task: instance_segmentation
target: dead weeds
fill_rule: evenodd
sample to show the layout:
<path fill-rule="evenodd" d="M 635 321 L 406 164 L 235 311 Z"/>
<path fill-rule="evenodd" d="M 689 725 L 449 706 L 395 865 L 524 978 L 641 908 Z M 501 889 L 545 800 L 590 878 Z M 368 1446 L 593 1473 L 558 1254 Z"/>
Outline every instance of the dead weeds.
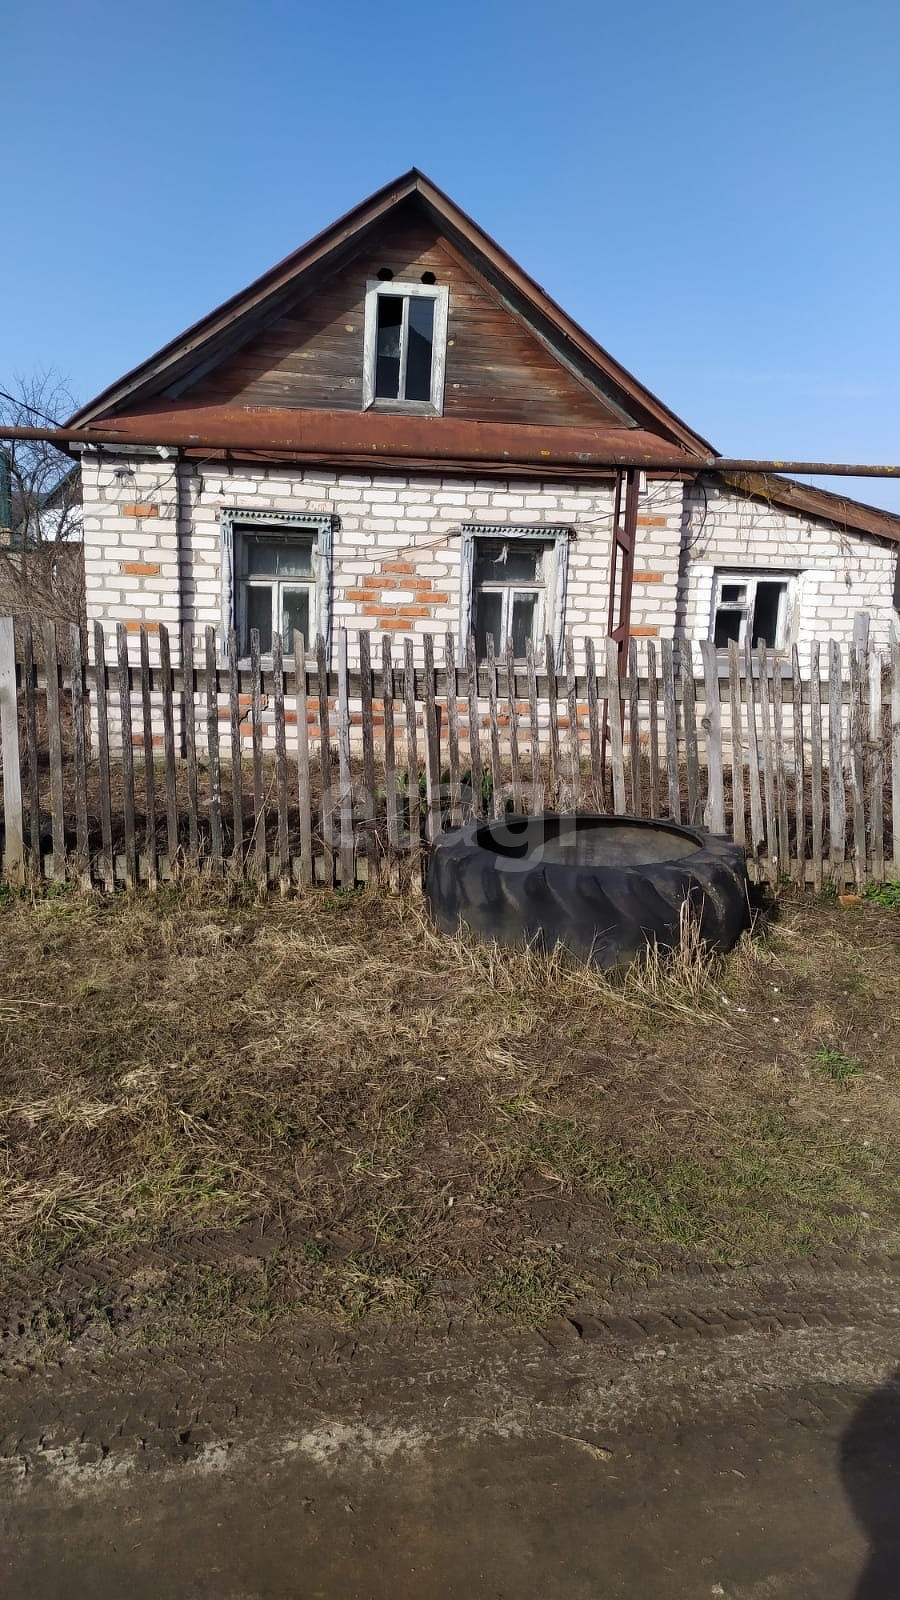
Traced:
<path fill-rule="evenodd" d="M 898 1189 L 895 1137 L 900 1086 L 897 1051 L 899 914 L 890 906 L 789 903 L 724 961 L 695 944 L 689 926 L 673 959 L 653 955 L 616 983 L 555 953 L 510 952 L 436 934 L 419 904 L 369 891 L 263 904 L 242 894 L 185 889 L 105 900 L 64 893 L 0 908 L 0 1261 L 9 1303 L 52 1282 L 61 1301 L 80 1283 L 76 1310 L 56 1318 L 65 1327 L 115 1326 L 147 1336 L 237 1323 L 260 1330 L 281 1316 L 499 1317 L 538 1322 L 588 1293 L 602 1294 L 612 1273 L 650 1271 L 685 1261 L 746 1263 L 896 1230 Z"/>

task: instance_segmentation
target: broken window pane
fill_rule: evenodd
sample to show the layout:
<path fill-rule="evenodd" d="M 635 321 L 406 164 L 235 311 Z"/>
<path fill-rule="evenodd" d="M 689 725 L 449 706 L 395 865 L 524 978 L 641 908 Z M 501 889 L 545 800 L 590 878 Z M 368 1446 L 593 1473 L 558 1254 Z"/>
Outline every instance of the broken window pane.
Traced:
<path fill-rule="evenodd" d="M 377 397 L 396 399 L 400 393 L 400 364 L 403 309 L 403 297 L 395 295 L 379 295 L 377 303 L 377 327 L 375 393 Z"/>
<path fill-rule="evenodd" d="M 762 642 L 773 649 L 778 643 L 778 627 L 781 599 L 786 587 L 783 583 L 759 581 L 756 587 L 756 596 L 753 614 L 752 645 Z"/>
<path fill-rule="evenodd" d="M 739 641 L 743 611 L 736 609 L 719 609 L 716 614 L 715 622 L 714 641 L 717 648 L 726 648 L 730 640 Z"/>
<path fill-rule="evenodd" d="M 434 324 L 434 300 L 430 298 L 411 297 L 409 301 L 405 396 L 407 400 L 429 400 L 431 395 L 433 330 Z"/>

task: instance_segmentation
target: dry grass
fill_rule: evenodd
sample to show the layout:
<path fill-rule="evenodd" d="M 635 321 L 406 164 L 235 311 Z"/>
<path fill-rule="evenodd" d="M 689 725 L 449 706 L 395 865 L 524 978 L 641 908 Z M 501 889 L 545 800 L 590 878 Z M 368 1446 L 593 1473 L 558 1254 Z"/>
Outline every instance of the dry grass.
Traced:
<path fill-rule="evenodd" d="M 51 1265 L 62 1296 L 69 1277 L 95 1279 L 103 1316 L 156 1330 L 236 1319 L 257 1327 L 284 1313 L 505 1316 L 537 1320 L 608 1283 L 610 1272 L 645 1271 L 686 1260 L 749 1262 L 896 1228 L 897 1154 L 890 1144 L 900 1102 L 896 1031 L 900 916 L 888 906 L 785 905 L 768 935 L 749 937 L 727 961 L 708 956 L 686 924 L 681 950 L 668 962 L 655 955 L 617 984 L 556 954 L 508 952 L 436 935 L 418 904 L 373 893 L 320 894 L 267 906 L 205 891 L 86 901 L 73 892 L 1 908 L 0 1261 L 8 1283 L 37 1283 Z M 854 1072 L 822 1070 L 822 1060 L 852 1060 Z"/>

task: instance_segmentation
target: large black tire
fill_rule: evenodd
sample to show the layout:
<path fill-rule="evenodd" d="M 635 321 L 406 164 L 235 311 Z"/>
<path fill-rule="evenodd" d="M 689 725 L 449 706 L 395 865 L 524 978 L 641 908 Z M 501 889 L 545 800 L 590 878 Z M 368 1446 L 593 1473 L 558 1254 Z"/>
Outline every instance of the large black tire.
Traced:
<path fill-rule="evenodd" d="M 432 918 L 443 931 L 454 934 L 462 923 L 484 940 L 509 945 L 561 946 L 605 969 L 629 963 L 651 943 L 667 948 L 679 943 L 682 906 L 689 901 L 699 921 L 701 936 L 713 949 L 729 950 L 750 922 L 744 851 L 731 840 L 655 820 L 582 814 L 575 817 L 547 813 L 539 817 L 508 816 L 492 822 L 474 822 L 440 836 L 431 847 L 425 894 Z"/>

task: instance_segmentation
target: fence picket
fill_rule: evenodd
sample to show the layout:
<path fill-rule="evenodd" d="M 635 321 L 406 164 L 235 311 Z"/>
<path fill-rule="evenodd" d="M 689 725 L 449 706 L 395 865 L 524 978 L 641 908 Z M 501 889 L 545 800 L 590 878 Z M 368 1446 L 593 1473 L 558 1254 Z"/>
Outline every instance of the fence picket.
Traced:
<path fill-rule="evenodd" d="M 779 872 L 783 877 L 788 874 L 790 862 L 788 808 L 784 742 L 783 687 L 782 664 L 777 655 L 772 655 L 773 717 L 775 748 L 775 767 Z"/>
<path fill-rule="evenodd" d="M 33 629 L 31 619 L 26 619 L 23 625 L 23 647 L 24 659 L 22 680 L 25 715 L 26 756 L 28 772 L 30 859 L 32 870 L 38 877 L 42 876 L 43 868 L 40 837 L 40 799 L 35 668 L 33 642 Z"/>
<path fill-rule="evenodd" d="M 56 626 L 54 622 L 47 620 L 43 625 L 48 731 L 52 845 L 53 855 L 52 876 L 55 881 L 62 881 L 66 876 L 64 819 L 64 807 L 59 672 Z M 129 707 L 127 743 L 129 762 L 131 759 L 131 728 Z M 131 799 L 133 830 L 133 793 Z M 120 625 L 120 632 L 124 637 L 124 626 Z"/>
<path fill-rule="evenodd" d="M 633 637 L 629 639 L 628 652 L 628 696 L 629 718 L 629 773 L 630 803 L 632 814 L 638 816 L 642 814 L 641 754 L 640 743 L 639 690 L 637 643 Z"/>
<path fill-rule="evenodd" d="M 797 644 L 792 647 L 793 758 L 794 781 L 795 850 L 793 860 L 792 873 L 796 882 L 802 885 L 805 877 L 806 836 L 805 788 L 804 723 L 802 701 L 802 687 Z"/>
<path fill-rule="evenodd" d="M 555 807 L 559 802 L 560 772 L 560 755 L 558 713 L 558 687 L 556 670 L 555 647 L 552 637 L 548 632 L 545 638 L 545 658 L 547 677 L 548 709 L 549 785 L 550 804 Z"/>
<path fill-rule="evenodd" d="M 436 686 L 433 639 L 429 633 L 423 641 L 424 661 L 424 711 L 426 798 L 426 837 L 430 843 L 441 833 L 441 773 L 440 724 L 436 698 Z"/>
<path fill-rule="evenodd" d="M 325 879 L 333 887 L 335 880 L 336 854 L 334 844 L 334 812 L 331 793 L 331 751 L 330 718 L 328 696 L 326 642 L 322 635 L 318 635 L 315 648 L 316 660 L 319 721 L 320 734 L 321 828 L 325 862 Z"/>
<path fill-rule="evenodd" d="M 756 648 L 759 671 L 759 702 L 762 727 L 763 775 L 765 810 L 767 869 L 768 880 L 773 884 L 777 882 L 781 867 L 779 852 L 778 827 L 772 742 L 771 699 L 769 684 L 769 659 L 766 645 L 761 640 Z"/>
<path fill-rule="evenodd" d="M 369 630 L 361 630 L 359 634 L 361 730 L 363 753 L 363 771 L 364 845 L 367 864 L 367 879 L 372 882 L 376 875 L 377 852 L 374 828 L 375 820 L 375 762 L 374 739 L 373 684 L 371 661 L 371 636 Z"/>
<path fill-rule="evenodd" d="M 511 638 L 507 637 L 505 648 L 505 658 L 509 736 L 512 801 L 514 813 L 521 814 L 523 807 L 521 773 L 518 734 L 518 718 L 515 685 L 515 663 Z"/>
<path fill-rule="evenodd" d="M 279 886 L 283 894 L 291 885 L 291 868 L 288 827 L 287 755 L 286 740 L 283 654 L 283 640 L 280 629 L 275 631 L 272 642 L 273 692 L 275 727 L 275 765 L 277 820 L 276 850 Z"/>
<path fill-rule="evenodd" d="M 459 711 L 457 697 L 457 684 L 455 643 L 453 634 L 447 631 L 444 642 L 444 659 L 447 688 L 446 696 L 447 710 L 450 795 L 450 823 L 454 828 L 462 822 L 460 762 L 459 755 Z"/>
<path fill-rule="evenodd" d="M 159 634 L 160 665 L 165 775 L 167 845 L 169 871 L 170 877 L 175 873 L 178 848 L 178 816 L 173 693 L 169 632 L 165 625 L 160 623 Z"/>
<path fill-rule="evenodd" d="M 881 654 L 872 648 L 869 657 L 868 685 L 869 693 L 868 715 L 869 719 L 869 780 L 868 791 L 871 797 L 870 803 L 871 877 L 876 884 L 884 882 L 884 825 L 883 802 L 884 772 L 884 746 L 882 726 L 882 695 L 883 671 Z"/>
<path fill-rule="evenodd" d="M 574 648 L 571 634 L 567 634 L 565 642 L 566 697 L 568 729 L 570 810 L 577 811 L 580 799 L 580 755 L 577 689 L 574 660 Z"/>
<path fill-rule="evenodd" d="M 395 872 L 399 846 L 398 785 L 395 746 L 393 666 L 390 634 L 386 633 L 382 637 L 382 693 L 385 745 L 385 783 L 389 873 Z"/>
<path fill-rule="evenodd" d="M 700 782 L 693 653 L 691 641 L 685 638 L 681 643 L 680 670 L 682 693 L 682 712 L 684 721 L 687 787 L 687 816 L 689 824 L 696 827 L 702 825 L 702 808 Z"/>
<path fill-rule="evenodd" d="M 841 676 L 842 672 L 841 648 L 838 641 L 832 637 L 829 643 L 829 754 L 828 771 L 830 859 L 835 885 L 842 886 L 844 877 L 846 820 L 846 807 L 843 770 L 842 686 Z"/>
<path fill-rule="evenodd" d="M 748 769 L 750 804 L 751 849 L 758 868 L 760 852 L 765 842 L 760 771 L 759 728 L 758 714 L 759 698 L 749 631 L 745 640 L 745 673 L 748 749 Z"/>
<path fill-rule="evenodd" d="M 704 677 L 704 714 L 701 722 L 706 736 L 707 754 L 707 790 L 706 825 L 713 834 L 722 834 L 725 830 L 724 772 L 718 658 L 715 642 L 711 639 L 703 639 L 700 645 Z"/>
<path fill-rule="evenodd" d="M 477 818 L 483 815 L 483 770 L 480 745 L 478 680 L 476 647 L 474 635 L 469 634 L 466 643 L 466 658 L 469 750 L 471 802 L 473 813 Z"/>
<path fill-rule="evenodd" d="M 223 864 L 222 804 L 219 741 L 216 645 L 215 629 L 209 624 L 205 630 L 205 683 L 209 798 L 208 803 L 210 825 L 211 865 L 213 873 L 218 876 L 222 873 Z"/>
<path fill-rule="evenodd" d="M 81 632 L 78 623 L 71 623 L 69 630 L 70 660 L 70 675 L 73 729 L 73 752 L 75 787 L 76 846 L 75 866 L 82 888 L 91 888 L 87 799 L 87 770 L 85 732 L 85 692 Z"/>
<path fill-rule="evenodd" d="M 895 642 L 891 648 L 890 681 L 891 774 L 892 810 L 892 848 L 894 878 L 900 880 L 900 642 Z"/>
<path fill-rule="evenodd" d="M 113 845 L 111 799 L 111 781 L 108 706 L 108 690 L 104 632 L 101 624 L 95 621 L 94 629 L 95 696 L 96 700 L 102 849 L 101 868 L 106 890 L 111 893 L 115 886 L 115 861 Z"/>
<path fill-rule="evenodd" d="M 849 650 L 850 701 L 849 716 L 850 767 L 854 872 L 857 890 L 861 891 L 865 881 L 866 871 L 866 836 L 864 798 L 863 705 L 864 690 L 863 677 L 865 645 L 854 643 Z"/>
<path fill-rule="evenodd" d="M 150 678 L 149 643 L 147 628 L 141 625 L 139 640 L 145 805 L 145 839 L 144 843 L 148 882 L 151 888 L 156 888 L 158 881 L 158 871 L 156 829 L 156 792 L 153 753 L 153 723 Z"/>
<path fill-rule="evenodd" d="M 241 730 L 240 681 L 236 632 L 231 628 L 228 639 L 229 681 L 229 730 L 231 762 L 232 821 L 233 837 L 232 860 L 236 870 L 243 871 L 244 863 L 243 772 L 243 760 Z"/>
<path fill-rule="evenodd" d="M 810 756 L 811 780 L 812 869 L 814 890 L 818 893 L 822 893 L 824 872 L 823 752 L 820 654 L 819 641 L 814 641 L 810 648 Z"/>
<path fill-rule="evenodd" d="M 652 639 L 648 639 L 647 646 L 648 721 L 649 743 L 649 816 L 654 819 L 659 816 L 659 746 L 657 660 L 656 645 Z"/>
<path fill-rule="evenodd" d="M 188 856 L 191 864 L 195 869 L 199 862 L 199 787 L 196 742 L 196 714 L 194 680 L 194 635 L 191 625 L 185 622 L 182 631 L 182 668 L 183 734 L 187 772 L 188 796 Z"/>
<path fill-rule="evenodd" d="M 13 618 L 1 618 L 0 623 L 0 748 L 2 752 L 4 816 L 4 835 L 3 870 L 13 883 L 22 884 L 25 878 L 24 821 L 22 798 L 16 682 L 15 633 Z"/>
<path fill-rule="evenodd" d="M 122 749 L 124 832 L 126 885 L 130 888 L 136 887 L 139 880 L 139 866 L 136 839 L 134 787 L 134 770 L 130 670 L 127 632 L 123 622 L 117 623 L 117 658 L 119 703 Z"/>
<path fill-rule="evenodd" d="M 487 642 L 488 699 L 492 789 L 492 812 L 494 817 L 498 818 L 503 815 L 503 795 L 502 772 L 500 753 L 499 727 L 497 698 L 497 672 L 494 637 L 488 633 Z"/>
<path fill-rule="evenodd" d="M 620 683 L 618 665 L 618 643 L 611 639 L 606 640 L 606 695 L 608 710 L 612 776 L 613 810 L 615 814 L 624 814 L 626 810 L 626 799 L 622 723 L 622 708 L 620 696 Z"/>
<path fill-rule="evenodd" d="M 676 823 L 681 824 L 682 815 L 678 753 L 678 717 L 675 682 L 673 642 L 665 638 L 662 642 L 662 669 L 668 798 L 669 814 Z"/>
<path fill-rule="evenodd" d="M 414 655 L 412 638 L 404 639 L 404 680 L 405 728 L 407 760 L 409 835 L 409 850 L 411 881 L 414 890 L 421 884 L 421 819 L 418 758 Z"/>
<path fill-rule="evenodd" d="M 264 786 L 262 750 L 262 704 L 260 642 L 258 629 L 250 629 L 251 714 L 252 757 L 253 773 L 253 837 L 254 871 L 257 881 L 265 886 L 268 880 L 268 864 L 266 834 L 266 800 Z"/>
<path fill-rule="evenodd" d="M 732 833 L 736 842 L 743 846 L 746 842 L 743 741 L 743 727 L 741 693 L 740 665 L 738 641 L 732 637 L 728 648 L 731 771 L 732 793 Z"/>
<path fill-rule="evenodd" d="M 354 888 L 356 877 L 352 782 L 350 758 L 350 723 L 348 649 L 347 630 L 343 627 L 338 630 L 338 733 L 340 848 L 340 881 L 342 889 L 347 890 Z"/>
<path fill-rule="evenodd" d="M 594 640 L 588 636 L 584 640 L 584 650 L 586 674 L 586 687 L 591 775 L 592 802 L 599 811 L 605 811 L 605 801 L 602 766 L 602 743 L 600 725 L 600 713 Z"/>
<path fill-rule="evenodd" d="M 300 847 L 300 882 L 310 887 L 315 881 L 312 841 L 312 810 L 310 777 L 307 669 L 305 642 L 302 634 L 295 631 L 293 637 L 295 698 L 296 708 L 296 746 Z"/>

